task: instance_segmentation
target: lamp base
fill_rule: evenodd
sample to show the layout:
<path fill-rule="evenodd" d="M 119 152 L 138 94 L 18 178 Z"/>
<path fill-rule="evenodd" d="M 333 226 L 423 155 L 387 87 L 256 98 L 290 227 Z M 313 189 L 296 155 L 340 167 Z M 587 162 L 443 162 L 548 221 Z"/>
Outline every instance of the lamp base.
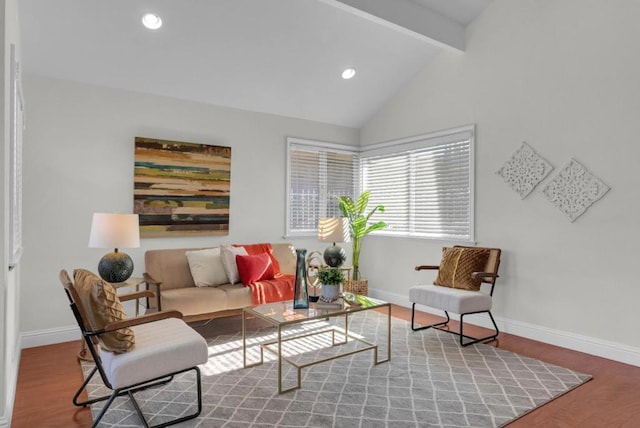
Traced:
<path fill-rule="evenodd" d="M 342 265 L 346 259 L 346 254 L 343 248 L 340 247 L 335 245 L 330 246 L 324 251 L 323 256 L 325 262 L 328 266 L 336 268 L 342 266 Z"/>
<path fill-rule="evenodd" d="M 127 254 L 120 252 L 111 252 L 102 257 L 98 265 L 98 271 L 101 278 L 106 281 L 112 283 L 117 283 L 126 281 L 132 274 L 134 269 L 134 265 L 132 259 Z"/>

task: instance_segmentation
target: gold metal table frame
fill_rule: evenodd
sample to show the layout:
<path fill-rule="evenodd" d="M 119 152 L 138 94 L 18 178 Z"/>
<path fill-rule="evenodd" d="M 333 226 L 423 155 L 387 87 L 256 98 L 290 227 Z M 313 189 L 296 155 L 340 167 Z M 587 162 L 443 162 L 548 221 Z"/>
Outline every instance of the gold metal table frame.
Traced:
<path fill-rule="evenodd" d="M 301 372 L 303 368 L 373 349 L 373 360 L 374 366 L 391 360 L 391 304 L 367 297 L 369 304 L 365 306 L 351 306 L 345 303 L 340 307 L 328 309 L 324 308 L 316 308 L 312 302 L 309 309 L 292 309 L 292 302 L 279 302 L 242 308 L 242 331 L 243 363 L 245 369 L 263 364 L 265 350 L 277 356 L 278 378 L 278 390 L 280 394 L 301 388 Z M 346 345 L 350 339 L 366 345 L 360 348 L 317 360 L 300 364 L 283 355 L 283 343 L 307 337 L 330 333 L 332 346 Z M 385 359 L 378 360 L 378 345 L 355 335 L 349 331 L 349 316 L 354 313 L 381 308 L 387 308 L 387 354 Z M 247 358 L 247 333 L 246 324 L 247 316 L 259 318 L 276 327 L 277 331 L 277 339 L 260 343 L 260 361 L 248 363 Z M 326 319 L 335 317 L 344 317 L 344 332 L 333 326 L 314 331 L 296 334 L 283 338 L 283 328 L 309 321 Z M 297 369 L 297 384 L 291 387 L 283 388 L 283 361 L 289 363 Z M 340 341 L 336 341 L 336 335 L 343 337 Z"/>

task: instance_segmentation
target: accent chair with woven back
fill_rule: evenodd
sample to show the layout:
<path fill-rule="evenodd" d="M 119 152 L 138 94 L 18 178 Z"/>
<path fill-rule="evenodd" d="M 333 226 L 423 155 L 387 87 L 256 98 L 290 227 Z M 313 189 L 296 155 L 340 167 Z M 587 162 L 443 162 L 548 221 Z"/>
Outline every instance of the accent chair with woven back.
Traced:
<path fill-rule="evenodd" d="M 206 362 L 208 358 L 208 349 L 205 339 L 182 320 L 182 314 L 177 311 L 163 311 L 127 319 L 121 301 L 143 298 L 154 298 L 149 290 L 118 296 L 112 285 L 90 272 L 82 269 L 76 269 L 73 282 L 65 270 L 60 271 L 60 278 L 84 340 L 93 358 L 95 365 L 73 398 L 73 404 L 82 407 L 107 400 L 93 424 L 95 428 L 109 409 L 115 398 L 127 395 L 145 427 L 149 425 L 133 394 L 139 391 L 167 384 L 173 381 L 175 375 L 194 371 L 194 387 L 197 393 L 195 403 L 187 403 L 189 408 L 195 407 L 194 411 L 154 425 L 155 428 L 171 425 L 198 417 L 202 408 L 201 374 L 198 365 Z M 83 401 L 77 400 L 97 372 L 100 376 L 105 386 L 112 390 L 111 394 Z"/>
<path fill-rule="evenodd" d="M 431 328 L 435 328 L 460 336 L 460 345 L 465 346 L 475 343 L 493 340 L 498 337 L 499 330 L 491 312 L 492 306 L 492 298 L 499 270 L 501 250 L 497 248 L 456 246 L 443 248 L 442 258 L 439 265 L 424 265 L 416 266 L 415 270 L 438 270 L 438 274 L 432 285 L 417 285 L 410 288 L 409 293 L 409 299 L 412 303 L 411 327 L 413 331 Z M 480 338 L 464 335 L 464 315 L 487 313 L 493 325 L 495 332 L 488 336 Z M 423 326 L 415 326 L 415 314 L 416 304 L 444 311 L 446 317 L 445 321 Z M 460 324 L 459 331 L 449 330 L 450 312 L 460 314 Z"/>

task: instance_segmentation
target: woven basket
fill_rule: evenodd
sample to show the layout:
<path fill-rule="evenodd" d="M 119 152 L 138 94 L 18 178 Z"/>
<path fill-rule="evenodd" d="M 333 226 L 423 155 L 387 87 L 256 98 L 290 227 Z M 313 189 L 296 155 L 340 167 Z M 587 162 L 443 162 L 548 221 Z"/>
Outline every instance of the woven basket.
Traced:
<path fill-rule="evenodd" d="M 368 296 L 368 279 L 361 279 L 359 280 L 351 280 L 345 283 L 343 288 L 345 292 L 353 293 L 359 295 Z"/>

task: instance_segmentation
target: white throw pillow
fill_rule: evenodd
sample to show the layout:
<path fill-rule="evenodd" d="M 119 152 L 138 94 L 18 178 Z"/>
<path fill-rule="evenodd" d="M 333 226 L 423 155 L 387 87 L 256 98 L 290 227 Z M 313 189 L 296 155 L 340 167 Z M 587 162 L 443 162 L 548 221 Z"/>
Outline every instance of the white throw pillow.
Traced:
<path fill-rule="evenodd" d="M 221 257 L 221 252 L 219 247 L 209 249 L 189 251 L 184 252 L 188 260 L 189 266 L 195 285 L 199 287 L 218 286 L 229 282 Z"/>
<path fill-rule="evenodd" d="M 225 245 L 220 247 L 221 253 L 222 263 L 228 279 L 230 284 L 234 284 L 240 281 L 239 273 L 237 268 L 236 259 L 236 255 L 249 255 L 244 247 L 239 247 L 229 246 Z"/>

